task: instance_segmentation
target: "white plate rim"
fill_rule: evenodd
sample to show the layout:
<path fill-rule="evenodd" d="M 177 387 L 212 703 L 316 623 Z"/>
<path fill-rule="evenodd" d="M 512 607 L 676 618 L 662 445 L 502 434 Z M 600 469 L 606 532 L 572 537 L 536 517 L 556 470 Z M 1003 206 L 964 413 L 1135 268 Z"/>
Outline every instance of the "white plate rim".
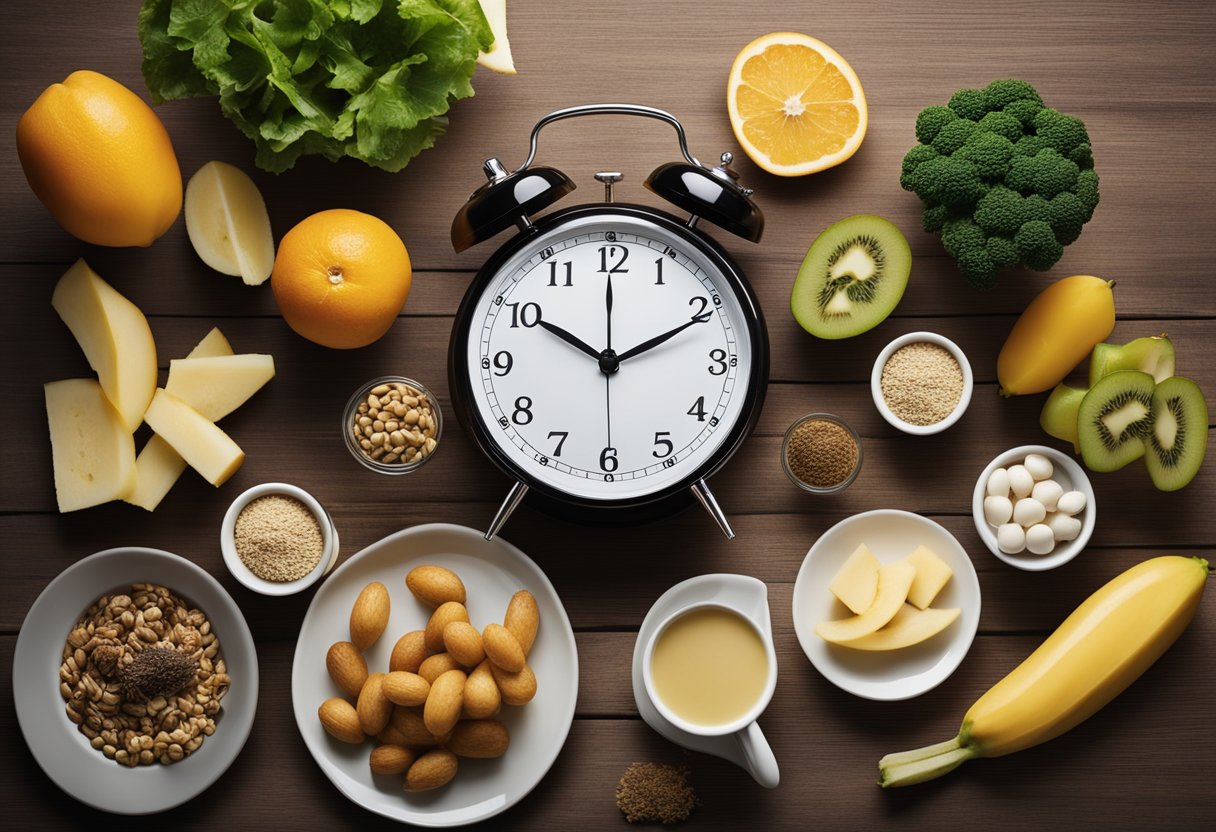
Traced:
<path fill-rule="evenodd" d="M 819 673 L 834 685 L 861 698 L 877 701 L 895 701 L 915 698 L 935 688 L 952 675 L 969 651 L 977 632 L 982 604 L 978 575 L 966 550 L 950 532 L 938 523 L 922 515 L 898 509 L 877 509 L 847 517 L 823 532 L 808 551 L 800 566 L 792 595 L 792 612 L 795 634 L 804 653 Z M 841 673 L 817 659 L 821 644 L 813 629 L 814 623 L 806 623 L 799 600 L 808 589 L 810 564 L 813 558 L 832 534 L 847 526 L 874 520 L 881 517 L 897 517 L 903 520 L 934 527 L 951 542 L 966 569 L 961 572 L 955 568 L 953 581 L 959 581 L 960 591 L 974 596 L 975 613 L 969 617 L 965 609 L 953 638 L 942 646 L 944 653 L 949 653 L 956 644 L 960 646 L 953 662 L 939 666 L 939 672 L 919 686 L 905 687 L 899 682 L 853 684 L 854 675 Z M 822 589 L 827 592 L 826 584 Z"/>
<path fill-rule="evenodd" d="M 323 583 L 312 600 L 302 622 L 292 665 L 292 707 L 301 738 L 321 771 L 348 800 L 366 810 L 401 823 L 434 828 L 466 825 L 493 817 L 522 801 L 545 777 L 562 750 L 572 726 L 577 699 L 579 674 L 577 646 L 568 616 L 556 590 L 541 568 L 521 550 L 500 537 L 486 542 L 483 532 L 461 525 L 445 523 L 426 523 L 405 528 L 372 543 L 343 562 Z M 476 546 L 497 546 L 507 558 L 514 559 L 534 583 L 529 588 L 546 593 L 560 615 L 556 629 L 547 617 L 544 623 L 548 631 L 557 631 L 569 645 L 570 655 L 568 678 L 569 706 L 565 715 L 559 714 L 554 727 L 549 733 L 556 740 L 551 755 L 544 765 L 536 767 L 536 776 L 524 790 L 480 813 L 440 820 L 421 810 L 403 816 L 363 802 L 351 789 L 346 776 L 309 740 L 303 723 L 316 721 L 315 708 L 309 703 L 302 703 L 297 695 L 298 669 L 306 662 L 318 660 L 314 645 L 305 646 L 303 637 L 329 587 L 335 586 L 342 573 L 360 560 L 404 539 L 423 536 L 430 533 L 445 533 L 465 537 Z M 403 585 L 408 561 L 402 561 L 400 580 Z M 421 553 L 416 557 L 429 557 L 429 553 Z M 476 552 L 464 552 L 475 558 Z"/>
<path fill-rule="evenodd" d="M 13 697 L 19 725 L 30 753 L 48 778 L 71 798 L 99 810 L 130 816 L 146 815 L 166 811 L 193 799 L 214 784 L 238 757 L 250 735 L 257 708 L 259 685 L 257 651 L 247 623 L 236 601 L 212 575 L 189 559 L 164 550 L 137 546 L 122 546 L 99 551 L 70 565 L 49 582 L 29 608 L 19 631 L 13 659 Z M 71 729 L 87 746 L 87 739 L 63 715 L 62 697 L 58 693 L 60 654 L 53 656 L 54 680 L 50 711 L 44 711 L 40 687 L 18 685 L 22 667 L 40 665 L 45 657 L 37 655 L 26 625 L 40 626 L 42 617 L 52 617 L 63 624 L 63 639 L 80 615 L 103 594 L 128 583 L 161 582 L 203 609 L 213 621 L 217 605 L 231 616 L 234 627 L 218 630 L 226 663 L 249 661 L 252 672 L 231 688 L 224 700 L 224 720 L 218 730 L 240 738 L 221 746 L 209 738 L 195 754 L 171 766 L 141 766 L 132 770 L 101 757 L 96 750 L 84 747 L 115 772 L 138 776 L 159 773 L 177 775 L 172 788 L 130 789 L 130 781 L 112 791 L 116 799 L 112 802 L 76 793 L 64 783 L 72 781 L 72 771 L 48 760 L 43 751 L 47 737 L 54 736 L 44 728 L 50 712 Z M 180 582 L 162 581 L 141 571 L 127 578 L 120 577 L 97 584 L 82 604 L 65 605 L 54 596 L 77 573 L 108 566 L 129 556 L 165 561 L 200 582 L 195 586 L 183 587 Z M 200 587 L 215 596 L 206 600 L 198 598 Z M 200 774 L 195 771 L 204 760 L 209 766 Z M 226 749 L 207 755 L 207 747 Z M 139 793 L 147 798 L 142 804 L 134 795 Z M 180 777 L 188 770 L 192 777 Z M 32 722 L 41 721 L 43 730 Z M 200 761 L 187 769 L 192 760 Z"/>

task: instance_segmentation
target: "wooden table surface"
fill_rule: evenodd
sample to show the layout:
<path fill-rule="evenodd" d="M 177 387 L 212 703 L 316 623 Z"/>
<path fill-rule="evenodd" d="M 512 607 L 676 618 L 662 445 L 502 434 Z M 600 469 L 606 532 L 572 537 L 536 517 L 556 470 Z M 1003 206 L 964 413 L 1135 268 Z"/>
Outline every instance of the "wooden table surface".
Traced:
<path fill-rule="evenodd" d="M 706 159 L 734 146 L 722 94 L 733 55 L 759 33 L 790 28 L 823 38 L 852 61 L 872 108 L 868 137 L 852 161 L 820 176 L 781 181 L 741 158 L 738 166 L 769 222 L 759 247 L 714 231 L 747 271 L 768 317 L 773 357 L 767 403 L 755 434 L 712 483 L 739 536 L 728 543 L 699 509 L 647 527 L 588 531 L 521 508 L 503 534 L 535 559 L 555 583 L 576 631 L 582 672 L 576 718 L 561 756 L 533 794 L 488 825 L 505 829 L 624 828 L 612 794 L 618 777 L 631 761 L 686 762 L 702 803 L 687 828 L 1197 828 L 1216 815 L 1210 772 L 1216 769 L 1216 599 L 1208 598 L 1181 640 L 1123 696 L 1062 739 L 1006 759 L 977 761 L 933 784 L 885 793 L 874 784 L 880 755 L 952 737 L 968 704 L 1026 656 L 1081 600 L 1120 571 L 1160 552 L 1214 557 L 1215 453 L 1189 488 L 1171 495 L 1155 491 L 1140 465 L 1092 478 L 1101 515 L 1091 545 L 1074 563 L 1043 575 L 1014 571 L 984 549 L 971 523 L 970 496 L 976 475 L 995 454 L 1017 444 L 1048 441 L 1036 424 L 1042 396 L 1000 400 L 994 380 L 996 354 L 1016 315 L 1041 288 L 1069 273 L 1093 273 L 1118 280 L 1116 341 L 1167 331 L 1178 348 L 1178 369 L 1213 395 L 1216 235 L 1211 148 L 1216 125 L 1216 6 L 1191 2 L 979 4 L 961 1 L 816 3 L 774 0 L 737 4 L 510 0 L 510 27 L 519 76 L 475 75 L 476 97 L 453 107 L 449 134 L 398 175 L 310 159 L 280 177 L 252 171 L 252 148 L 208 99 L 160 105 L 186 177 L 211 158 L 249 169 L 267 197 L 276 238 L 317 209 L 347 206 L 380 215 L 399 231 L 414 258 L 415 282 L 406 310 L 385 339 L 354 353 L 325 350 L 299 338 L 279 319 L 268 285 L 254 290 L 210 271 L 193 255 L 181 220 L 150 249 L 102 249 L 82 244 L 62 231 L 25 185 L 12 142 L 14 123 L 43 88 L 78 68 L 96 68 L 144 94 L 133 2 L 92 1 L 66 11 L 27 1 L 5 5 L 5 71 L 0 74 L 0 288 L 5 477 L 0 480 L 0 529 L 5 549 L 0 584 L 0 713 L 7 738 L 0 748 L 7 828 L 86 828 L 101 819 L 42 775 L 17 735 L 10 663 L 19 626 L 36 595 L 60 571 L 92 552 L 123 544 L 165 548 L 190 558 L 219 578 L 240 604 L 258 641 L 262 692 L 252 735 L 237 762 L 208 792 L 152 823 L 180 829 L 392 828 L 342 797 L 309 757 L 290 714 L 290 660 L 310 594 L 283 600 L 254 595 L 236 584 L 222 566 L 216 534 L 228 502 L 251 484 L 282 479 L 309 489 L 329 508 L 342 536 L 342 558 L 403 527 L 437 520 L 484 528 L 509 485 L 450 418 L 437 461 L 405 479 L 385 481 L 352 461 L 335 427 L 352 388 L 377 374 L 404 373 L 430 384 L 448 407 L 447 343 L 456 304 L 494 243 L 455 255 L 447 238 L 451 217 L 481 178 L 480 161 L 493 154 L 517 165 L 532 123 L 547 111 L 578 103 L 627 99 L 666 108 L 685 121 L 693 152 Z M 163 369 L 216 324 L 240 351 L 273 353 L 278 377 L 223 425 L 249 454 L 244 467 L 218 492 L 189 471 L 154 515 L 121 503 L 61 516 L 55 510 L 42 383 L 89 373 L 86 361 L 48 303 L 55 279 L 80 255 L 149 314 Z M 1029 79 L 1052 106 L 1085 118 L 1095 147 L 1103 200 L 1093 220 L 1051 273 L 1008 273 L 989 294 L 967 288 L 936 238 L 919 231 L 919 201 L 897 185 L 918 109 L 1000 76 Z M 961 667 L 935 691 L 898 704 L 863 701 L 832 686 L 807 662 L 793 634 L 790 605 L 794 577 L 807 549 L 826 528 L 853 513 L 883 507 L 920 511 L 953 532 L 972 556 L 984 595 L 979 634 Z M 778 690 L 762 722 L 782 768 L 781 787 L 767 792 L 725 761 L 682 751 L 639 720 L 628 680 L 637 626 L 654 599 L 676 581 L 715 570 L 751 574 L 768 584 L 780 667 Z M 887 215 L 907 233 L 916 259 L 906 296 L 890 320 L 859 338 L 829 344 L 804 334 L 787 311 L 791 281 L 809 243 L 828 223 L 862 211 Z M 975 368 L 976 390 L 966 418 L 944 434 L 922 438 L 898 434 L 873 409 L 867 381 L 876 352 L 895 335 L 925 328 L 959 342 Z M 651 169 L 677 155 L 667 128 L 598 120 L 552 128 L 540 155 L 581 185 L 568 203 L 597 198 L 596 169 L 623 170 L 622 199 L 652 204 L 640 183 Z M 864 436 L 865 466 L 854 486 L 837 497 L 811 497 L 792 487 L 779 468 L 779 438 L 793 418 L 816 409 L 839 413 Z"/>

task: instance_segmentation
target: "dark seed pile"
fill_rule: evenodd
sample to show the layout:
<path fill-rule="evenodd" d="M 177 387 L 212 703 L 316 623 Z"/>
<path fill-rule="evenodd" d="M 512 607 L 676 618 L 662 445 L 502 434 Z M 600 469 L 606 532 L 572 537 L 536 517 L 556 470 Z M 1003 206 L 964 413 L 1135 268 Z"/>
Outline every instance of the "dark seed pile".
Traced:
<path fill-rule="evenodd" d="M 685 821 L 699 802 L 692 787 L 687 782 L 688 769 L 684 766 L 635 762 L 626 769 L 618 783 L 616 791 L 616 803 L 629 823 L 655 822 L 670 824 Z"/>
<path fill-rule="evenodd" d="M 120 681 L 124 698 L 132 702 L 145 702 L 158 696 L 167 696 L 177 692 L 196 678 L 198 665 L 191 656 L 170 648 L 149 648 L 138 654 L 133 661 L 123 668 L 120 675 Z"/>

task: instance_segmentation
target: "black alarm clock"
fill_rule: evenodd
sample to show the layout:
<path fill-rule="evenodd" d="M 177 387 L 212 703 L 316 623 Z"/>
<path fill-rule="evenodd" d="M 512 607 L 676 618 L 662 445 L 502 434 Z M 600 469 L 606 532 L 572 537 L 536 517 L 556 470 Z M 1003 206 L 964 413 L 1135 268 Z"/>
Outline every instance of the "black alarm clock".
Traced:
<path fill-rule="evenodd" d="M 696 228 L 702 219 L 756 243 L 762 234 L 763 216 L 730 168 L 731 154 L 723 153 L 718 167 L 703 166 L 689 151 L 682 124 L 668 112 L 638 105 L 596 104 L 559 110 L 543 117 L 533 128 L 527 160 L 511 173 L 494 157 L 483 165 L 487 180 L 459 211 L 452 225 L 452 244 L 458 253 L 513 226 L 518 232 L 491 256 L 474 278 L 456 314 L 450 349 L 449 375 L 455 413 L 481 450 L 515 482 L 485 535 L 492 539 L 523 499 L 553 515 L 588 524 L 634 523 L 665 516 L 697 498 L 730 538 L 734 532 L 705 481 L 728 461 L 755 426 L 767 389 L 769 342 L 761 309 L 744 275 L 719 244 Z M 660 165 L 645 181 L 645 187 L 680 209 L 684 216 L 613 200 L 613 184 L 622 178 L 618 171 L 594 174 L 605 187 L 604 200 L 532 218 L 577 187 L 562 171 L 533 164 L 540 129 L 558 120 L 587 115 L 628 115 L 659 119 L 676 128 L 683 160 Z"/>

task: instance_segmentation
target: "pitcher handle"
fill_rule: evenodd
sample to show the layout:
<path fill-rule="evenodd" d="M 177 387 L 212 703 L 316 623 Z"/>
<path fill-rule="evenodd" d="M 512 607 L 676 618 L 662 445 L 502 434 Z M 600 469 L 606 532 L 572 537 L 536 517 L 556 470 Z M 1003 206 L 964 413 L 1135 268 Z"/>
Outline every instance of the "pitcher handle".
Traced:
<path fill-rule="evenodd" d="M 753 722 L 740 731 L 736 735 L 745 757 L 748 771 L 761 786 L 771 789 L 778 786 L 780 777 L 777 761 L 766 739 L 757 722 Z"/>

